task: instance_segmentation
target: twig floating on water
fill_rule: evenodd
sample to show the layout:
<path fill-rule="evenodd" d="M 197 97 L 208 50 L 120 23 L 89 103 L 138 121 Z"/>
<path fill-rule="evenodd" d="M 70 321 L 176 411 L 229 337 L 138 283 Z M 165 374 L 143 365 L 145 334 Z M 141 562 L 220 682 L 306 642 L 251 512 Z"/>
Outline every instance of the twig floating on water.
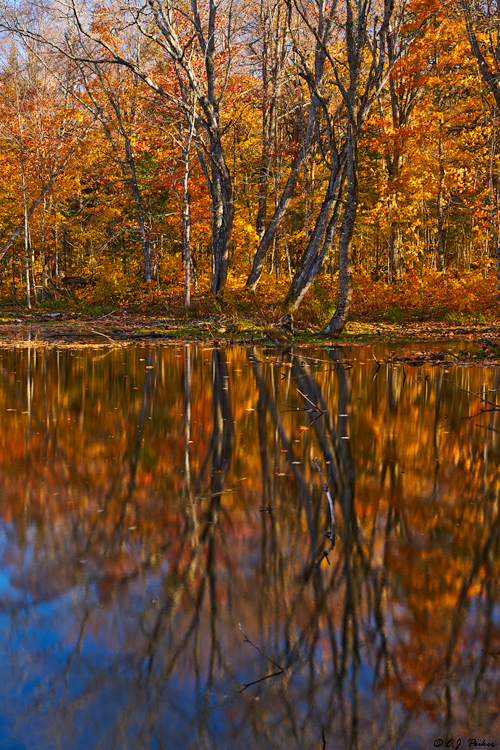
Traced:
<path fill-rule="evenodd" d="M 312 401 L 307 395 L 302 392 L 297 388 L 297 392 L 302 396 L 313 406 L 315 410 L 323 414 L 325 413 L 325 410 L 323 410 Z"/>
<path fill-rule="evenodd" d="M 484 403 L 492 406 L 494 410 L 499 410 L 500 406 L 497 404 L 481 397 L 478 393 L 473 392 L 467 389 L 461 387 L 455 382 L 445 378 L 442 379 L 447 382 L 453 385 L 460 390 L 464 392 L 474 396 Z"/>
<path fill-rule="evenodd" d="M 90 329 L 92 333 L 104 337 L 108 339 L 114 344 L 118 343 L 112 338 L 106 334 L 100 332 L 93 329 Z"/>
<path fill-rule="evenodd" d="M 243 688 L 238 692 L 243 693 L 247 688 L 251 686 L 259 683 L 268 679 L 272 677 L 277 676 L 284 674 L 285 670 L 283 667 L 274 661 L 268 656 L 255 644 L 254 644 L 242 630 L 240 622 L 239 625 L 239 630 L 242 634 L 246 642 L 252 646 L 268 661 L 280 670 L 279 672 L 272 673 L 253 681 L 249 683 L 245 683 Z"/>

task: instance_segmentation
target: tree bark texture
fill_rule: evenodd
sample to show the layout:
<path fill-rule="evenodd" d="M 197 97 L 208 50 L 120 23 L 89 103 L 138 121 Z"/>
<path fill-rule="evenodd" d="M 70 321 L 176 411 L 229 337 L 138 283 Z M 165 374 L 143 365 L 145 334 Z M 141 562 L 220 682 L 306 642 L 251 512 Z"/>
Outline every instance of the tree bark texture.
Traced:
<path fill-rule="evenodd" d="M 341 199 L 342 190 L 345 178 L 345 157 L 338 165 L 337 169 L 331 172 L 328 190 L 317 218 L 316 223 L 307 247 L 300 261 L 284 302 L 284 307 L 296 310 L 299 306 L 321 268 L 331 244 L 342 206 Z"/>
<path fill-rule="evenodd" d="M 357 128 L 350 118 L 348 129 L 347 156 L 347 193 L 344 213 L 339 236 L 339 296 L 336 311 L 329 323 L 323 331 L 327 334 L 339 335 L 343 330 L 348 320 L 351 308 L 353 292 L 353 270 L 352 243 L 358 203 L 358 137 Z"/>

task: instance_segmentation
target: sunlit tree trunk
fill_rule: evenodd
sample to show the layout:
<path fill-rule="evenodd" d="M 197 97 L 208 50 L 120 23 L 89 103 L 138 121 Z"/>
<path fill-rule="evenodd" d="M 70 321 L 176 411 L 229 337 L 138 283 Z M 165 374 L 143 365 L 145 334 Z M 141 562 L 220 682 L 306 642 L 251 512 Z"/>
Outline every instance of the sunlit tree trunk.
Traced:
<path fill-rule="evenodd" d="M 495 192 L 493 165 L 493 160 L 495 151 L 496 139 L 496 131 L 493 126 L 489 144 L 489 155 L 488 174 L 490 211 L 492 228 L 493 240 L 495 251 L 495 262 L 497 281 L 497 292 L 498 304 L 500 304 L 500 245 L 498 221 L 498 199 Z"/>
<path fill-rule="evenodd" d="M 273 244 L 276 233 L 285 215 L 294 193 L 296 184 L 308 155 L 311 146 L 316 136 L 317 116 L 320 103 L 316 91 L 320 85 L 323 76 L 326 57 L 326 47 L 329 43 L 337 7 L 336 0 L 329 3 L 325 0 L 321 0 L 319 11 L 320 21 L 315 41 L 314 56 L 314 69 L 312 73 L 312 89 L 306 127 L 303 134 L 300 151 L 294 160 L 288 176 L 287 181 L 269 224 L 262 236 L 254 257 L 252 269 L 246 283 L 246 288 L 255 291 L 261 277 L 266 256 Z"/>
<path fill-rule="evenodd" d="M 345 176 L 345 158 L 343 157 L 336 171 L 331 172 L 329 188 L 316 221 L 314 229 L 306 249 L 299 263 L 289 290 L 284 302 L 284 306 L 296 311 L 314 280 L 317 274 L 321 269 L 334 237 L 336 225 L 342 209 L 341 195 Z"/>
<path fill-rule="evenodd" d="M 185 306 L 187 310 L 190 306 L 191 269 L 192 265 L 191 238 L 191 214 L 189 192 L 190 160 L 191 147 L 193 138 L 195 133 L 196 113 L 196 97 L 192 106 L 192 113 L 190 123 L 188 120 L 188 132 L 186 141 L 181 144 L 184 162 L 183 181 L 182 213 L 183 229 L 184 262 L 185 280 Z"/>

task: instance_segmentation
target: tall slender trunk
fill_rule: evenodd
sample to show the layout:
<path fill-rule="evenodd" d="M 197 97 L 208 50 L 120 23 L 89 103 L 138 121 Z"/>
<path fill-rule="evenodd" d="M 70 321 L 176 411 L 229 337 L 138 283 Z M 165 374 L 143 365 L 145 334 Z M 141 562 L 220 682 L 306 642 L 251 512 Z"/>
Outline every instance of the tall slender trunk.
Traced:
<path fill-rule="evenodd" d="M 57 292 L 59 289 L 59 236 L 57 218 L 57 209 L 54 205 L 55 220 L 54 218 L 54 234 L 55 256 L 55 265 L 54 269 L 55 277 L 55 288 Z"/>
<path fill-rule="evenodd" d="M 144 282 L 149 285 L 152 280 L 149 247 L 149 239 L 145 225 L 141 194 L 138 182 L 135 160 L 131 143 L 127 130 L 123 123 L 120 105 L 118 101 L 111 92 L 107 92 L 107 96 L 116 116 L 119 131 L 124 140 L 127 159 L 130 175 L 130 183 L 136 207 L 137 218 L 139 229 L 144 267 Z"/>
<path fill-rule="evenodd" d="M 21 109 L 19 87 L 18 72 L 16 68 L 15 75 L 15 83 L 16 105 L 19 135 L 20 163 L 21 171 L 21 184 L 24 222 L 24 244 L 25 266 L 26 292 L 28 309 L 31 309 L 30 278 L 29 249 L 29 235 L 27 193 L 26 184 L 25 163 L 24 140 L 24 130 L 21 115 Z"/>
<path fill-rule="evenodd" d="M 31 236 L 31 232 L 29 226 L 28 220 L 25 221 L 28 226 L 28 239 L 30 254 L 30 267 L 32 287 L 34 298 L 35 304 L 38 304 L 38 299 L 36 286 L 35 273 L 34 266 L 35 268 L 35 263 L 34 248 Z"/>
<path fill-rule="evenodd" d="M 323 3 L 319 1 L 320 11 L 320 22 L 315 34 L 317 35 L 314 62 L 314 70 L 311 74 L 311 93 L 309 110 L 306 128 L 303 136 L 300 150 L 293 163 L 283 192 L 267 228 L 262 237 L 254 257 L 252 269 L 246 283 L 245 288 L 255 291 L 261 276 L 266 256 L 272 245 L 276 233 L 285 215 L 287 209 L 292 198 L 296 183 L 315 137 L 317 125 L 317 119 L 320 103 L 317 93 L 323 76 L 326 57 L 326 47 L 329 41 L 337 8 L 337 2 L 332 3 L 328 10 Z"/>
<path fill-rule="evenodd" d="M 31 309 L 31 293 L 30 274 L 29 251 L 29 228 L 27 216 L 26 205 L 24 207 L 24 214 L 25 218 L 24 225 L 24 240 L 25 262 L 25 271 L 26 287 L 27 303 L 28 309 Z M 23 192 L 24 194 L 24 187 Z"/>
<path fill-rule="evenodd" d="M 232 182 L 220 142 L 220 134 L 215 137 L 211 138 L 212 154 L 212 208 L 213 212 L 212 231 L 212 245 L 213 267 L 211 291 L 214 296 L 222 295 L 228 275 L 230 245 L 234 216 L 234 208 Z"/>
<path fill-rule="evenodd" d="M 400 278 L 402 273 L 404 257 L 404 251 L 401 228 L 398 221 L 390 221 L 389 232 L 387 244 L 388 253 L 389 283 Z"/>
<path fill-rule="evenodd" d="M 260 242 L 264 234 L 267 216 L 267 202 L 271 156 L 271 139 L 273 127 L 273 121 L 274 101 L 269 102 L 268 90 L 267 71 L 264 71 L 265 77 L 263 84 L 264 90 L 262 108 L 262 147 L 259 174 L 259 184 L 258 207 L 256 222 L 256 232 Z"/>
<path fill-rule="evenodd" d="M 13 301 L 13 308 L 14 312 L 16 311 L 17 303 L 16 283 L 15 274 L 16 273 L 15 258 L 14 247 L 12 250 L 12 258 L 11 263 L 12 269 L 12 279 Z"/>
<path fill-rule="evenodd" d="M 46 198 L 44 197 L 43 201 L 43 205 L 41 223 L 41 248 L 42 270 L 42 289 L 41 291 L 42 301 L 46 300 L 45 299 L 46 283 L 46 263 L 45 240 L 45 226 L 46 204 Z"/>
<path fill-rule="evenodd" d="M 316 98 L 312 99 L 305 136 L 299 152 L 294 161 L 284 189 L 273 216 L 270 221 L 266 230 L 263 235 L 258 248 L 255 254 L 252 269 L 245 286 L 248 290 L 255 291 L 261 276 L 267 254 L 272 245 L 276 233 L 283 219 L 294 192 L 295 186 L 313 138 L 318 103 Z"/>
<path fill-rule="evenodd" d="M 29 251 L 29 231 L 28 216 L 26 194 L 25 174 L 24 163 L 24 156 L 23 137 L 21 134 L 21 166 L 22 188 L 23 204 L 24 226 L 24 245 L 25 267 L 26 291 L 28 309 L 31 309 L 30 276 Z"/>
<path fill-rule="evenodd" d="M 191 216 L 189 194 L 190 154 L 191 150 L 191 146 L 195 131 L 196 115 L 196 96 L 193 105 L 191 120 L 189 124 L 189 129 L 187 141 L 183 147 L 184 168 L 183 181 L 183 194 L 182 215 L 184 235 L 184 259 L 185 281 L 185 305 L 186 309 L 190 307 L 190 295 L 191 273 L 192 262 L 191 251 Z"/>
<path fill-rule="evenodd" d="M 493 126 L 489 147 L 489 197 L 493 239 L 495 251 L 495 261 L 497 281 L 497 295 L 498 303 L 500 306 L 500 245 L 498 227 L 498 202 L 495 198 L 493 168 L 493 158 L 495 150 L 496 130 Z"/>
<path fill-rule="evenodd" d="M 353 270 L 352 243 L 358 203 L 358 148 L 356 126 L 350 116 L 348 125 L 347 140 L 347 193 L 344 213 L 339 236 L 339 296 L 336 310 L 331 320 L 324 330 L 324 333 L 338 335 L 343 331 L 349 316 L 352 302 L 353 290 Z"/>
<path fill-rule="evenodd" d="M 341 196 L 345 175 L 345 154 L 343 154 L 337 165 L 337 168 L 331 171 L 329 186 L 308 245 L 299 263 L 293 280 L 284 302 L 284 306 L 293 310 L 297 309 L 318 273 L 322 267 L 334 235 L 342 204 Z"/>
<path fill-rule="evenodd" d="M 146 231 L 140 191 L 138 183 L 135 162 L 129 137 L 125 130 L 122 127 L 122 134 L 125 139 L 127 158 L 131 176 L 130 182 L 136 206 L 137 218 L 139 227 L 144 266 L 144 282 L 149 285 L 152 279 L 151 274 L 151 269 L 149 249 L 149 239 Z"/>
<path fill-rule="evenodd" d="M 442 149 L 442 127 L 440 123 L 438 146 L 439 170 L 439 174 L 438 193 L 436 202 L 438 237 L 438 267 L 440 272 L 445 272 L 445 232 L 443 206 L 444 180 L 445 176 Z"/>

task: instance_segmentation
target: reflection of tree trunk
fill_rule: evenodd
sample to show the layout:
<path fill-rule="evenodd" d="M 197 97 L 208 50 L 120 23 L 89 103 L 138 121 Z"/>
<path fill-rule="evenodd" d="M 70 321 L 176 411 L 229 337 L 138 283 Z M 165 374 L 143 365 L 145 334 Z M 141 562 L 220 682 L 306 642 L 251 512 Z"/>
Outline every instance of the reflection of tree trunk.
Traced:
<path fill-rule="evenodd" d="M 124 503 L 121 514 L 120 521 L 123 521 L 126 510 L 131 500 L 135 487 L 135 483 L 138 465 L 139 461 L 140 449 L 142 442 L 146 410 L 147 398 L 151 376 L 151 351 L 148 350 L 146 356 L 146 366 L 144 382 L 140 417 L 134 452 L 133 460 L 130 467 L 130 476 L 127 499 Z"/>
<path fill-rule="evenodd" d="M 338 450 L 344 478 L 342 494 L 340 498 L 344 521 L 343 538 L 345 593 L 345 599 L 341 643 L 340 681 L 342 683 L 351 663 L 353 668 L 352 677 L 353 700 L 352 711 L 352 724 L 350 738 L 350 747 L 357 747 L 357 679 L 355 666 L 359 660 L 358 601 L 353 560 L 353 547 L 357 525 L 354 505 L 355 489 L 355 476 L 354 465 L 350 442 L 351 386 L 350 371 L 344 369 L 341 365 L 346 356 L 341 348 L 335 348 L 330 353 L 330 357 L 337 366 L 338 382 L 338 417 L 337 430 Z"/>
<path fill-rule="evenodd" d="M 191 499 L 191 479 L 190 456 L 191 426 L 191 383 L 192 371 L 191 348 L 189 344 L 185 346 L 185 387 L 184 410 L 185 435 L 184 450 L 184 466 L 185 488 L 187 497 Z"/>
<path fill-rule="evenodd" d="M 301 497 L 304 498 L 309 495 L 309 490 L 305 481 L 302 471 L 294 462 L 294 458 L 291 439 L 287 434 L 285 430 L 280 412 L 275 400 L 270 395 L 266 387 L 262 372 L 262 365 L 257 355 L 257 350 L 252 347 L 249 357 L 259 393 L 259 398 L 263 406 L 267 408 L 277 431 L 279 439 L 283 447 L 292 472 L 298 484 Z"/>
<path fill-rule="evenodd" d="M 223 350 L 214 349 L 212 361 L 213 369 L 213 427 L 212 450 L 212 465 L 211 488 L 212 492 L 221 492 L 224 484 L 226 474 L 231 463 L 234 437 L 234 429 L 229 388 L 229 380 L 226 356 Z"/>
<path fill-rule="evenodd" d="M 270 469 L 268 455 L 269 457 L 269 447 L 267 443 L 266 416 L 266 407 L 261 393 L 259 393 L 257 409 L 259 445 L 260 462 L 261 466 L 263 495 L 262 500 L 264 504 L 270 503 L 271 481 Z"/>
<path fill-rule="evenodd" d="M 343 366 L 343 360 L 345 360 L 345 353 L 339 346 L 330 351 L 330 356 L 337 365 L 337 371 L 339 391 L 338 400 L 338 409 L 339 413 L 337 427 L 338 450 L 343 476 L 343 493 L 341 502 L 344 518 L 344 544 L 350 544 L 351 525 L 354 518 L 354 502 L 355 478 L 354 465 L 350 442 L 350 429 L 349 422 L 351 410 L 351 381 L 350 370 L 346 370 Z"/>
<path fill-rule="evenodd" d="M 335 436 L 335 426 L 319 385 L 312 375 L 307 364 L 299 365 L 296 359 L 294 369 L 294 374 L 300 386 L 300 390 L 325 413 L 321 414 L 312 414 L 312 426 L 316 434 L 319 446 L 322 452 L 327 471 L 329 485 L 331 490 L 340 497 L 344 486 L 343 472 L 338 449 L 338 441 Z"/>
<path fill-rule="evenodd" d="M 439 372 L 437 376 L 436 389 L 436 402 L 435 409 L 434 428 L 433 432 L 434 446 L 435 462 L 438 469 L 439 463 L 439 422 L 440 404 L 441 394 L 442 378 L 442 374 Z"/>
<path fill-rule="evenodd" d="M 494 431 L 495 413 L 495 408 L 492 408 L 490 414 L 489 423 L 489 427 L 484 449 L 484 463 L 482 488 L 483 494 L 483 498 L 486 499 L 487 488 L 487 473 L 489 454 L 489 450 L 491 443 L 491 437 Z M 489 400 L 494 404 L 496 404 L 499 385 L 499 368 L 496 366 L 495 371 L 494 390 L 488 395 Z"/>
<path fill-rule="evenodd" d="M 214 349 L 212 353 L 212 378 L 213 382 L 212 391 L 212 433 L 210 441 L 196 484 L 196 494 L 200 493 L 204 474 L 211 456 L 212 457 L 211 488 L 211 493 L 221 493 L 226 474 L 231 462 L 234 437 L 234 426 L 230 398 L 228 368 L 225 354 L 223 350 Z"/>

